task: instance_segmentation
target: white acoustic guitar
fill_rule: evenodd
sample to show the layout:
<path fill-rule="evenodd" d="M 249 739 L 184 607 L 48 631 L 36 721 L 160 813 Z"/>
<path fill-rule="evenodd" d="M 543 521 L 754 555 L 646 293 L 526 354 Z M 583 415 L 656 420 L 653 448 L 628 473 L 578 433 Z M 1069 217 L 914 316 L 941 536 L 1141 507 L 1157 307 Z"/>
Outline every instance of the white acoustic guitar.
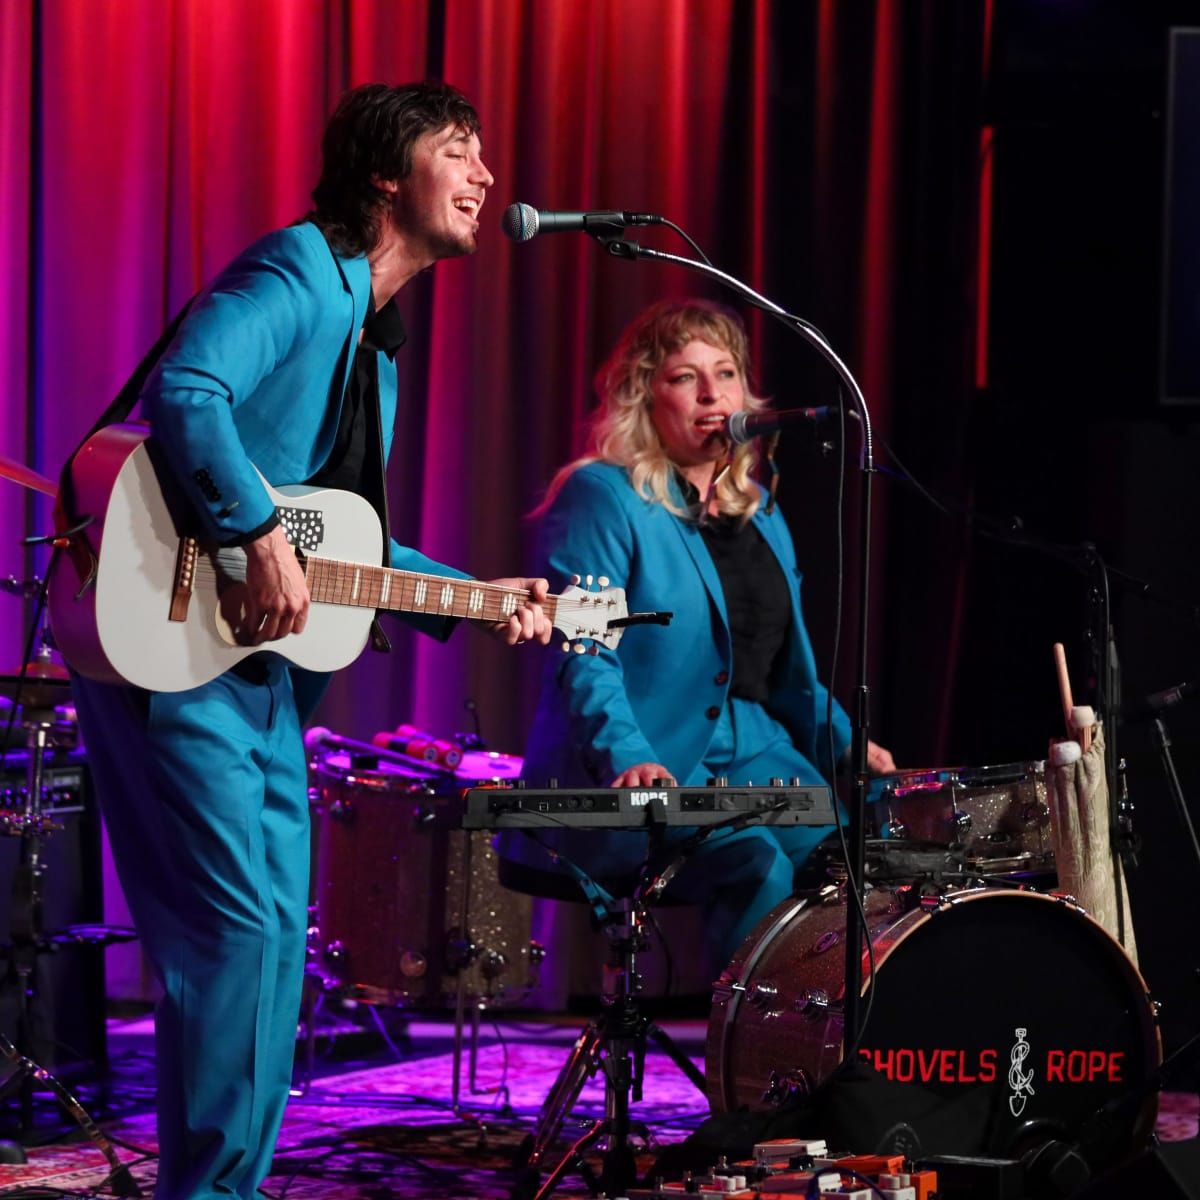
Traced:
<path fill-rule="evenodd" d="M 59 558 L 50 581 L 49 606 L 54 638 L 66 661 L 83 676 L 107 682 L 126 682 L 154 691 L 181 691 L 211 680 L 251 654 L 268 648 L 296 665 L 316 671 L 333 671 L 353 661 L 365 647 L 376 610 L 458 617 L 491 622 L 505 621 L 529 594 L 498 585 L 381 567 L 383 532 L 372 505 L 355 493 L 297 485 L 275 489 L 264 483 L 304 569 L 312 601 L 305 631 L 257 647 L 238 644 L 233 633 L 245 577 L 245 553 L 237 549 L 208 550 L 192 538 L 179 538 L 148 453 L 145 426 L 112 425 L 93 435 L 80 450 L 74 466 L 75 510 L 94 520 Z M 542 604 L 547 616 L 577 650 L 584 650 L 581 638 L 615 648 L 627 623 L 663 619 L 658 613 L 629 617 L 622 588 L 589 591 L 573 586 Z"/>

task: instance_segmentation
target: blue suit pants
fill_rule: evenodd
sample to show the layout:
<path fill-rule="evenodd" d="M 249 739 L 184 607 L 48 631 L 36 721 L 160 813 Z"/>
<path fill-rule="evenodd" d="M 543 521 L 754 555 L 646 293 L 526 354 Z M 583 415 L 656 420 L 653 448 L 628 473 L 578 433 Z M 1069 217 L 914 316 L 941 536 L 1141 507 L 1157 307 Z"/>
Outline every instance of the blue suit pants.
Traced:
<path fill-rule="evenodd" d="M 270 1165 L 289 1090 L 305 955 L 309 859 L 309 823 L 304 752 L 289 674 L 281 660 L 271 660 L 267 682 L 251 683 L 228 673 L 206 685 L 181 693 L 155 693 L 75 679 L 79 716 L 122 886 L 163 992 L 156 1014 L 160 1163 L 157 1195 L 164 1200 L 208 1200 L 212 1197 L 254 1197 Z"/>
<path fill-rule="evenodd" d="M 816 846 L 833 832 L 834 826 L 752 826 L 733 833 L 719 833 L 707 838 L 670 886 L 671 896 L 703 905 L 710 969 L 714 978 L 733 956 L 740 944 L 766 914 L 792 895 L 796 870 L 802 867 Z M 769 784 L 772 778 L 798 779 L 802 785 L 823 785 L 827 783 L 813 765 L 795 747 L 785 729 L 759 704 L 732 697 L 721 710 L 706 757 L 689 778 L 679 782 L 687 786 L 703 786 L 710 777 L 727 776 L 732 785 Z"/>

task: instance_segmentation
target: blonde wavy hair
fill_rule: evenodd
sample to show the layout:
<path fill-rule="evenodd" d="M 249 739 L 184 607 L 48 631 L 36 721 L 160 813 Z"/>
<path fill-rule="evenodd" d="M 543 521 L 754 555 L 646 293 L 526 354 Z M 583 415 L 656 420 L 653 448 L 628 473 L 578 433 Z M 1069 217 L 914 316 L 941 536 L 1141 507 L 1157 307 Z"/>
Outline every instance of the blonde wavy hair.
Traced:
<path fill-rule="evenodd" d="M 670 480 L 674 469 L 651 418 L 652 381 L 663 361 L 695 339 L 716 346 L 731 356 L 739 372 L 746 411 L 760 411 L 767 402 L 752 393 L 748 360 L 749 348 L 744 326 L 736 314 L 720 305 L 701 299 L 659 302 L 646 309 L 627 326 L 609 356 L 596 373 L 593 386 L 601 403 L 590 425 L 585 455 L 559 469 L 548 487 L 545 498 L 532 515 L 538 516 L 547 510 L 569 477 L 585 464 L 598 461 L 624 466 L 635 490 L 645 498 L 659 503 L 677 516 L 696 518 L 698 511 L 680 507 L 671 497 Z M 758 461 L 753 441 L 733 448 L 730 466 L 719 483 L 715 496 L 719 512 L 748 520 L 759 506 L 760 492 L 751 475 Z"/>

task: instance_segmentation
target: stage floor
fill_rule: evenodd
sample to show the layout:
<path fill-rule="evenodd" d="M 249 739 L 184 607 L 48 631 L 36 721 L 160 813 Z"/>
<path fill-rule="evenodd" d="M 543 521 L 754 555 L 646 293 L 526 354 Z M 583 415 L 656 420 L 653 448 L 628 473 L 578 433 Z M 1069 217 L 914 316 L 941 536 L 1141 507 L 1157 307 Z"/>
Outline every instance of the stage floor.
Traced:
<path fill-rule="evenodd" d="M 315 1046 L 315 1071 L 289 1107 L 265 1193 L 276 1200 L 449 1200 L 507 1198 L 513 1184 L 512 1156 L 528 1132 L 582 1022 L 536 1017 L 484 1021 L 473 1090 L 464 1052 L 459 1092 L 463 1118 L 454 1113 L 453 1024 L 449 1019 L 402 1021 L 389 1011 L 359 1010 L 337 1028 L 325 1027 Z M 114 1142 L 139 1185 L 149 1195 L 154 1179 L 153 1057 L 149 1018 L 109 1022 L 109 1041 L 113 1072 L 107 1092 L 81 1087 L 83 1101 Z M 107 1165 L 92 1145 L 65 1129 L 48 1094 L 36 1096 L 39 1123 L 26 1166 L 0 1165 L 0 1194 L 25 1189 L 56 1189 L 56 1195 L 90 1194 L 106 1180 Z M 708 1115 L 705 1100 L 671 1061 L 653 1049 L 647 1058 L 644 1100 L 633 1108 L 660 1146 L 681 1140 Z M 1157 1130 L 1164 1141 L 1196 1137 L 1199 1106 L 1195 1095 L 1164 1095 Z M 564 1145 L 603 1112 L 603 1085 L 595 1078 L 587 1086 L 564 1135 Z M 702 1069 L 705 1021 L 660 1023 Z M 578 1196 L 589 1194 L 577 1175 L 567 1177 L 555 1195 Z M 644 1170 L 654 1159 L 648 1155 L 638 1158 Z"/>

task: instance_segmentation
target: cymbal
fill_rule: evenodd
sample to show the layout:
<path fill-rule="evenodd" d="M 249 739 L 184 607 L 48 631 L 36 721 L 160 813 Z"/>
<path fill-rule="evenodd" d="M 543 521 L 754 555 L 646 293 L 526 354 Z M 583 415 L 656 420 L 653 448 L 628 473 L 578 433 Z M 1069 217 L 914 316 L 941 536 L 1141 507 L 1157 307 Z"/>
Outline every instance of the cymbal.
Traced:
<path fill-rule="evenodd" d="M 27 708 L 51 708 L 70 699 L 70 678 L 66 668 L 57 663 L 39 659 L 29 664 L 23 679 L 20 672 L 0 672 L 0 695 L 16 700 Z"/>
<path fill-rule="evenodd" d="M 0 455 L 0 478 L 6 478 L 24 487 L 41 492 L 52 497 L 57 495 L 57 485 L 51 480 L 30 468 L 4 455 Z"/>

